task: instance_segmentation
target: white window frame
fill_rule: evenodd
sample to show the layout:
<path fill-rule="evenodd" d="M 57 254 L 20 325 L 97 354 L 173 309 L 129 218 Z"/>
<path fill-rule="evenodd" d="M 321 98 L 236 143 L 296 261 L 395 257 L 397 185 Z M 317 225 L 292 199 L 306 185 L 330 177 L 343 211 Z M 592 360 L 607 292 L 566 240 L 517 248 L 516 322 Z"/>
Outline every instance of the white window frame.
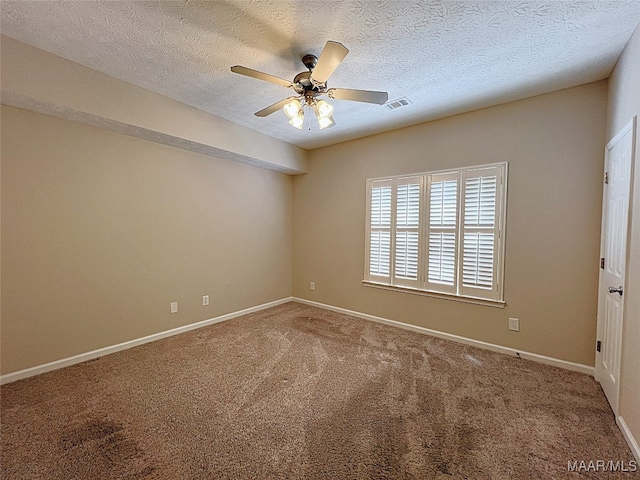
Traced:
<path fill-rule="evenodd" d="M 388 177 L 367 179 L 366 184 L 367 189 L 365 230 L 365 268 L 363 284 L 367 286 L 498 307 L 504 307 L 504 272 L 505 238 L 508 162 Z M 405 230 L 396 224 L 398 186 L 409 183 L 419 183 L 420 189 L 418 259 L 418 278 L 396 277 L 396 233 Z M 372 275 L 369 270 L 371 244 L 371 198 L 372 186 L 391 187 L 391 209 L 389 274 L 385 276 Z M 496 176 L 495 189 L 495 213 L 493 225 L 465 224 L 465 197 L 467 193 L 467 179 L 482 177 L 491 179 Z M 484 256 L 468 256 L 467 260 L 472 262 L 489 259 L 493 276 L 490 288 L 488 277 L 479 278 L 477 284 L 464 284 L 463 269 L 465 232 L 470 235 L 481 233 L 486 240 L 493 233 L 493 249 L 480 250 Z M 431 192 L 434 182 L 457 180 L 455 226 L 451 227 L 452 216 L 447 225 L 435 223 L 432 227 L 430 216 Z M 440 277 L 440 282 L 429 277 L 429 242 L 432 233 L 455 232 L 454 252 L 453 283 L 449 282 L 451 267 L 450 262 L 443 262 L 446 268 L 446 275 Z M 487 191 L 492 192 L 491 180 Z M 466 282 L 475 282 L 467 277 Z"/>

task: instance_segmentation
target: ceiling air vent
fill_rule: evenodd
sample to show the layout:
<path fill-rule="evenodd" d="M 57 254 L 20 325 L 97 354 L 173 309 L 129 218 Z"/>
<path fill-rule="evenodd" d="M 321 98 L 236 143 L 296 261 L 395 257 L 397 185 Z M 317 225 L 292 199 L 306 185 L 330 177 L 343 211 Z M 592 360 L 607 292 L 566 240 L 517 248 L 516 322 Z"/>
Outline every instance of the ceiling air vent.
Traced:
<path fill-rule="evenodd" d="M 401 97 L 401 98 L 387 102 L 384 106 L 385 108 L 389 110 L 393 110 L 404 106 L 410 105 L 412 103 L 405 97 Z"/>

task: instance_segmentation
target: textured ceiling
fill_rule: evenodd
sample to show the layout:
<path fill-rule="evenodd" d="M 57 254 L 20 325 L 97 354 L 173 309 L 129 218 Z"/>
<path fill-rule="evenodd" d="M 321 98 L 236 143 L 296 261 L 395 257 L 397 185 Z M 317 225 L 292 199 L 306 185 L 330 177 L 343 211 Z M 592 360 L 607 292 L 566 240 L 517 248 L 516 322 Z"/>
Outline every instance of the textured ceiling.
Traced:
<path fill-rule="evenodd" d="M 202 1 L 1 1 L 1 29 L 3 34 L 303 148 L 314 148 L 448 115 L 606 78 L 640 19 L 640 1 L 439 1 L 308 0 Z M 351 51 L 327 83 L 331 87 L 388 91 L 390 100 L 405 96 L 413 103 L 393 111 L 378 105 L 334 100 L 336 126 L 320 131 L 315 120 L 301 131 L 291 127 L 282 111 L 261 119 L 252 113 L 291 95 L 292 91 L 280 86 L 231 73 L 230 67 L 238 64 L 290 80 L 305 69 L 300 60 L 307 52 L 319 55 L 327 39 L 341 42 Z"/>

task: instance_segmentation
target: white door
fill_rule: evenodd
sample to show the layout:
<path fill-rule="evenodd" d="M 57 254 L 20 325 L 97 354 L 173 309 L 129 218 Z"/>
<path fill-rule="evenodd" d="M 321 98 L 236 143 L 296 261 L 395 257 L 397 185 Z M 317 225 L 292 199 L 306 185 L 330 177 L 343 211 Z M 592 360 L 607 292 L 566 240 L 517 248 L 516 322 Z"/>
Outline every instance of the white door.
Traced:
<path fill-rule="evenodd" d="M 600 382 L 614 413 L 617 416 L 624 299 L 627 293 L 625 289 L 625 270 L 627 254 L 628 223 L 629 215 L 629 202 L 636 124 L 635 116 L 607 145 L 605 151 L 605 181 L 603 197 L 601 250 L 601 267 L 599 281 L 598 312 L 598 332 L 596 350 L 595 378 Z"/>

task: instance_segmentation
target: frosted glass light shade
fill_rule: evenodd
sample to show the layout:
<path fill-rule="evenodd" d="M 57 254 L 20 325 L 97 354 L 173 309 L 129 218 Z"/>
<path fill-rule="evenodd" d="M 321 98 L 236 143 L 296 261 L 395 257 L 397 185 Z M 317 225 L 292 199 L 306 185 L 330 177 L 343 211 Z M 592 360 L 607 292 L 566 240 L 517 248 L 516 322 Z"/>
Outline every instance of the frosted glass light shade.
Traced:
<path fill-rule="evenodd" d="M 300 101 L 296 99 L 293 100 L 284 105 L 283 109 L 285 113 L 288 117 L 292 119 L 298 116 L 301 106 Z"/>
<path fill-rule="evenodd" d="M 323 100 L 322 100 L 317 103 L 317 111 L 319 118 L 322 118 L 331 117 L 331 116 L 333 112 L 333 108 L 330 104 Z"/>
<path fill-rule="evenodd" d="M 290 124 L 296 128 L 301 129 L 302 129 L 304 121 L 304 116 L 302 112 L 302 110 L 300 110 L 298 115 L 292 118 L 289 122 Z"/>
<path fill-rule="evenodd" d="M 330 116 L 326 117 L 320 117 L 319 115 L 318 120 L 320 130 L 321 129 L 329 127 L 333 125 L 334 123 L 333 119 Z"/>

